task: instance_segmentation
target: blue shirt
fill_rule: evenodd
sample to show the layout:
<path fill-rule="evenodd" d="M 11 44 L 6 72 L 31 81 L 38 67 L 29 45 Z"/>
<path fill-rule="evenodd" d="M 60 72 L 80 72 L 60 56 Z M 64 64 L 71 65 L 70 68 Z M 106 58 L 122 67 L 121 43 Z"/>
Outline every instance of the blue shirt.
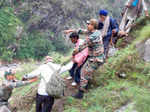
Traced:
<path fill-rule="evenodd" d="M 116 31 L 116 35 L 119 31 L 119 26 L 116 20 L 110 17 L 110 23 L 107 33 L 106 37 L 105 35 L 103 40 L 105 41 L 109 41 L 111 38 L 112 34 L 112 30 L 115 29 L 116 29 L 117 33 Z M 98 28 L 100 30 L 102 30 L 104 25 L 101 21 L 99 21 Z"/>

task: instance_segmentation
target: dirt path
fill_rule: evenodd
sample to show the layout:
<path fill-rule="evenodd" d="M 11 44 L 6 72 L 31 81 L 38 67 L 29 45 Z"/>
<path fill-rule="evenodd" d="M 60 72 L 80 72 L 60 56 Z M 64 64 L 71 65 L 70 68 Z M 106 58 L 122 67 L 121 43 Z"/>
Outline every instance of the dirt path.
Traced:
<path fill-rule="evenodd" d="M 64 106 L 66 99 L 66 97 L 64 97 L 64 98 L 56 100 L 55 99 L 55 103 L 53 107 L 53 111 L 51 112 L 63 112 L 64 110 Z M 72 94 L 76 93 L 78 89 L 77 90 L 78 87 L 77 86 L 75 87 L 71 86 L 72 80 L 67 80 L 65 79 L 67 87 L 66 91 L 65 92 L 65 96 L 72 96 Z"/>

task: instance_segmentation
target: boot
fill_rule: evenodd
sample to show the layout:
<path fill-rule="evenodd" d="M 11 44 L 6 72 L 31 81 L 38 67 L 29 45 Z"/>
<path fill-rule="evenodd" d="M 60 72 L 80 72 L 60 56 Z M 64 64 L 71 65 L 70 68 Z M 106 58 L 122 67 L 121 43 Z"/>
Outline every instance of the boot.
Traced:
<path fill-rule="evenodd" d="M 79 89 L 78 93 L 77 93 L 74 95 L 72 96 L 77 99 L 82 99 L 84 95 L 84 91 L 80 90 Z"/>

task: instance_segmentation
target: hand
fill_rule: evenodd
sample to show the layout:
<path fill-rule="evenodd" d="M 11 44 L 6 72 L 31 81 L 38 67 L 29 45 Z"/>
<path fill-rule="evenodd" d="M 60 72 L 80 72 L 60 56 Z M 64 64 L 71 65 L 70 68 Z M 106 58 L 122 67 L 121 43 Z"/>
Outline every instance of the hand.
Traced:
<path fill-rule="evenodd" d="M 75 62 L 74 57 L 73 55 L 71 59 L 74 63 Z"/>
<path fill-rule="evenodd" d="M 74 56 L 79 52 L 77 51 L 79 50 L 75 49 L 72 54 Z"/>
<path fill-rule="evenodd" d="M 145 15 L 148 19 L 149 15 L 148 11 L 145 11 Z"/>
<path fill-rule="evenodd" d="M 131 8 L 131 5 L 127 4 L 129 5 L 126 5 L 127 8 Z"/>
<path fill-rule="evenodd" d="M 118 34 L 120 37 L 125 36 L 129 36 L 127 35 L 129 34 L 124 31 L 119 31 Z"/>
<path fill-rule="evenodd" d="M 64 30 L 65 35 L 66 34 L 70 34 L 68 33 L 73 32 L 75 31 L 71 29 L 69 30 Z"/>
<path fill-rule="evenodd" d="M 22 80 L 22 81 L 26 81 L 27 79 L 23 77 Z"/>
<path fill-rule="evenodd" d="M 112 32 L 112 34 L 115 34 L 117 32 L 116 29 L 113 29 Z"/>
<path fill-rule="evenodd" d="M 36 77 L 29 80 L 30 83 L 37 81 L 39 79 Z"/>

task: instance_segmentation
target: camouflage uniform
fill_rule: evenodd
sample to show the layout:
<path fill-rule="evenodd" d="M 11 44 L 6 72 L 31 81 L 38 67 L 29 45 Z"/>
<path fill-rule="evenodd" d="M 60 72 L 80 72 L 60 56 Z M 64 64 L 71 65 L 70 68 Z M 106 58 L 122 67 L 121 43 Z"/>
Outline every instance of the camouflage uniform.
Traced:
<path fill-rule="evenodd" d="M 0 112 L 11 112 L 8 107 L 8 100 L 10 97 L 12 93 L 12 90 L 15 88 L 29 84 L 29 81 L 20 81 L 14 82 L 6 80 L 4 82 L 3 81 L 1 86 L 0 84 Z"/>
<path fill-rule="evenodd" d="M 81 29 L 77 32 L 80 34 L 87 34 L 87 38 L 85 42 L 83 43 L 85 44 L 80 45 L 78 49 L 76 50 L 79 52 L 83 50 L 84 48 L 88 47 L 89 51 L 87 52 L 89 52 L 87 61 L 86 61 L 81 70 L 81 76 L 80 85 L 80 89 L 84 89 L 88 83 L 89 79 L 93 78 L 92 77 L 92 74 L 99 66 L 103 64 L 104 60 L 104 50 L 103 43 L 102 39 L 101 32 L 97 30 L 94 32 L 89 32 L 85 30 L 81 30 Z"/>

